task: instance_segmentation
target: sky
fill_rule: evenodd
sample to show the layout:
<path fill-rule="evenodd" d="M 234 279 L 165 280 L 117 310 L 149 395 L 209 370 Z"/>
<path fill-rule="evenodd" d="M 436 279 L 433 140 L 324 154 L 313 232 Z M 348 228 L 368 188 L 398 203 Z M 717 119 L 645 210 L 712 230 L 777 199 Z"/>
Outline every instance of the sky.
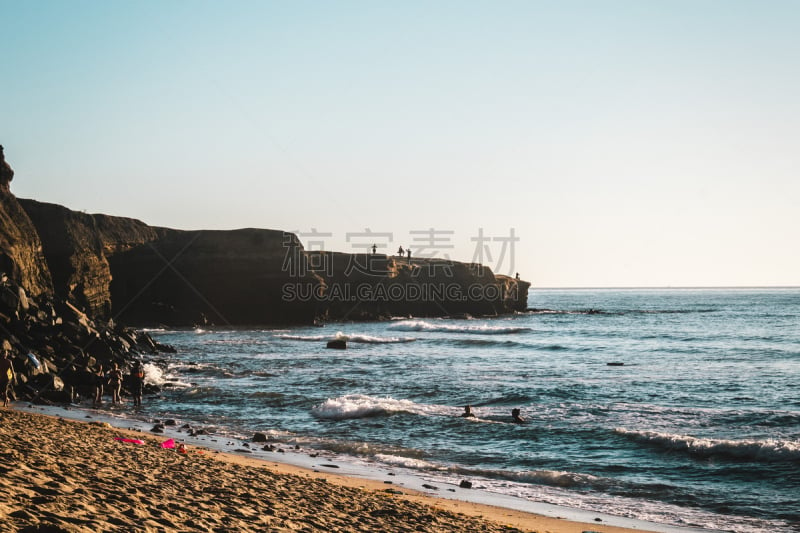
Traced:
<path fill-rule="evenodd" d="M 297 232 L 307 248 L 355 252 L 377 243 L 381 252 L 394 253 L 402 245 L 415 255 L 481 262 L 499 273 L 519 275 L 540 287 L 800 286 L 800 31 L 799 1 L 676 0 L 498 1 L 177 1 L 0 0 L 0 142 L 16 174 L 10 188 L 17 196 L 65 205 L 76 210 L 137 218 L 149 224 L 184 229 L 270 228 Z"/>

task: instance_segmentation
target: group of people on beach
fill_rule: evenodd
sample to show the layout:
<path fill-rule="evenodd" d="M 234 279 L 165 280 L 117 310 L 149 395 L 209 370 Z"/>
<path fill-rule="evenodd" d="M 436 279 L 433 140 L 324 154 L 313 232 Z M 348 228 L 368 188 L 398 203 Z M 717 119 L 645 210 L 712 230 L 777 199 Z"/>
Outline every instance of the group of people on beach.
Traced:
<path fill-rule="evenodd" d="M 121 394 L 124 378 L 123 372 L 118 363 L 114 363 L 106 373 L 102 364 L 98 364 L 94 369 L 87 366 L 85 374 L 92 377 L 90 378 L 93 395 L 93 406 L 100 406 L 103 402 L 103 396 L 106 391 L 110 394 L 113 405 L 122 404 Z M 13 386 L 17 380 L 17 376 L 9 350 L 4 350 L 0 360 L 0 393 L 3 397 L 3 407 L 7 407 L 10 399 L 13 394 Z M 132 396 L 134 406 L 141 406 L 145 377 L 145 370 L 141 361 L 135 361 L 131 367 L 126 385 Z M 78 377 L 79 373 L 73 365 L 61 372 L 61 377 L 65 384 L 65 389 L 70 403 L 75 403 L 78 398 L 77 384 L 81 381 Z"/>
<path fill-rule="evenodd" d="M 92 371 L 93 379 L 92 383 L 94 392 L 93 405 L 96 406 L 102 405 L 102 400 L 106 387 L 112 398 L 112 405 L 122 404 L 121 396 L 121 392 L 123 381 L 123 374 L 122 370 L 117 363 L 114 363 L 109 371 L 105 372 L 102 364 L 100 364 Z M 133 400 L 133 406 L 141 406 L 145 374 L 143 364 L 139 361 L 135 361 L 130 370 L 128 384 Z M 70 400 L 73 401 L 75 392 L 73 387 L 70 391 Z"/>
<path fill-rule="evenodd" d="M 525 419 L 521 417 L 521 410 L 518 408 L 513 408 L 511 413 L 513 423 L 521 424 L 525 423 Z M 469 418 L 473 418 L 476 416 L 472 411 L 472 406 L 467 404 L 464 408 L 464 412 L 460 417 Z"/>

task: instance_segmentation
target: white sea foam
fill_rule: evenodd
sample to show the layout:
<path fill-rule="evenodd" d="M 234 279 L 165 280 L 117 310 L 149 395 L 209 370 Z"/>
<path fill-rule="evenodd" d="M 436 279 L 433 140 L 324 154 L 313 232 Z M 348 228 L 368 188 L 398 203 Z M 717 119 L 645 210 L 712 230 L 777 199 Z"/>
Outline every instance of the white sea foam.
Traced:
<path fill-rule="evenodd" d="M 163 385 L 166 381 L 164 373 L 162 369 L 156 365 L 151 363 L 145 363 L 143 366 L 145 374 L 144 380 L 145 384 L 150 384 L 159 386 Z"/>
<path fill-rule="evenodd" d="M 297 335 L 284 334 L 275 335 L 275 338 L 286 340 L 294 340 L 301 341 L 318 342 L 328 340 L 330 339 L 330 336 L 318 335 L 311 336 Z"/>
<path fill-rule="evenodd" d="M 457 324 L 437 323 L 421 320 L 408 320 L 393 324 L 388 328 L 393 330 L 404 331 L 438 332 L 453 333 L 482 334 L 488 335 L 495 334 L 509 334 L 526 332 L 532 329 L 528 327 L 514 326 L 492 326 L 487 324 L 477 325 L 465 325 Z"/>
<path fill-rule="evenodd" d="M 693 454 L 706 456 L 713 455 L 724 455 L 754 461 L 800 461 L 800 442 L 794 441 L 773 439 L 761 440 L 738 440 L 699 438 L 683 435 L 649 431 L 638 431 L 616 428 L 615 432 L 636 441 L 657 445 L 671 450 L 684 451 Z"/>
<path fill-rule="evenodd" d="M 417 339 L 413 337 L 379 337 L 360 334 L 346 334 L 342 332 L 337 332 L 334 336 L 326 335 L 297 335 L 283 334 L 275 335 L 275 339 L 317 342 L 324 342 L 332 340 L 342 340 L 348 342 L 376 344 L 399 343 L 413 342 Z"/>
<path fill-rule="evenodd" d="M 504 469 L 486 469 L 457 466 L 451 466 L 447 470 L 460 475 L 474 477 L 478 476 L 490 480 L 505 480 L 510 482 L 566 488 L 605 487 L 618 484 L 612 479 L 599 477 L 589 474 L 564 471 L 539 470 L 516 471 Z"/>
<path fill-rule="evenodd" d="M 511 477 L 516 481 L 562 487 L 578 487 L 604 485 L 608 484 L 601 479 L 592 475 L 565 471 L 559 471 L 543 470 L 541 471 L 528 471 L 514 472 Z"/>
<path fill-rule="evenodd" d="M 167 373 L 160 367 L 152 363 L 145 363 L 143 366 L 145 372 L 145 376 L 144 380 L 145 384 L 155 385 L 161 387 L 167 386 L 180 387 L 188 387 L 192 385 L 181 381 L 175 376 Z"/>
<path fill-rule="evenodd" d="M 361 418 L 403 412 L 419 414 L 430 414 L 442 410 L 436 406 L 428 406 L 415 403 L 409 400 L 400 400 L 389 397 L 375 397 L 359 394 L 353 394 L 325 400 L 320 404 L 313 407 L 311 411 L 313 415 L 319 418 L 338 420 Z"/>
<path fill-rule="evenodd" d="M 394 455 L 382 454 L 375 454 L 374 458 L 384 464 L 417 470 L 441 470 L 443 467 L 430 462 L 418 459 Z"/>

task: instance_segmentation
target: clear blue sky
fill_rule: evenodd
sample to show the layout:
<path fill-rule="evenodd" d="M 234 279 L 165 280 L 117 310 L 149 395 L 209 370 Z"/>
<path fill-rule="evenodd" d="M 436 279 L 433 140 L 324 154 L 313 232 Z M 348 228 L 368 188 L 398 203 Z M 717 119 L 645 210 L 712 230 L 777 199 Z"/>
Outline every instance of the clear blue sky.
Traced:
<path fill-rule="evenodd" d="M 74 209 L 140 218 L 147 223 L 184 229 L 258 227 L 332 234 L 300 237 L 307 245 L 345 251 L 370 241 L 460 260 L 480 259 L 500 272 L 518 272 L 538 286 L 631 286 L 800 285 L 800 1 L 472 1 L 400 2 L 0 1 L 0 142 L 17 174 L 11 188 L 18 196 L 62 204 Z M 360 237 L 365 228 L 393 237 Z"/>

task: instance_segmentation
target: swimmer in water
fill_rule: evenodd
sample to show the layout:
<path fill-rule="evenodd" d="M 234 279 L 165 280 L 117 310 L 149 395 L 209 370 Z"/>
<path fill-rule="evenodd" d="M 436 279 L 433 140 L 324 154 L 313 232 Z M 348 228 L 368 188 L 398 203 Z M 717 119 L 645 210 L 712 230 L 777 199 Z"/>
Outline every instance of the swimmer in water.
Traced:
<path fill-rule="evenodd" d="M 463 417 L 475 417 L 474 413 L 472 413 L 472 410 L 471 405 L 467 405 L 463 408 L 465 412 L 460 416 Z"/>
<path fill-rule="evenodd" d="M 519 408 L 515 408 L 513 409 L 512 410 L 512 418 L 514 423 L 521 424 L 525 422 L 525 420 L 524 419 L 520 417 L 520 410 Z"/>

